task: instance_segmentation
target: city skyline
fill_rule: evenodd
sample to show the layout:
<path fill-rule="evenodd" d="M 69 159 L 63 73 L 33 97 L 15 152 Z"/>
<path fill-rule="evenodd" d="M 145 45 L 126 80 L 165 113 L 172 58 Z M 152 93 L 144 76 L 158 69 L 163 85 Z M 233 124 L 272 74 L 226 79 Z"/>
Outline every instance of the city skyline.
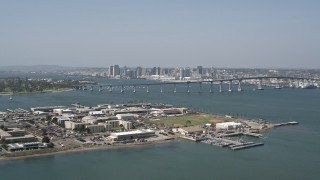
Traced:
<path fill-rule="evenodd" d="M 200 1 L 124 1 L 120 2 L 102 1 L 70 1 L 43 2 L 39 1 L 8 1 L 0 3 L 0 22 L 3 26 L 0 30 L 0 56 L 1 66 L 34 65 L 44 64 L 74 67 L 108 67 L 113 64 L 134 67 L 138 66 L 151 67 L 195 67 L 200 64 L 205 67 L 242 68 L 295 68 L 320 69 L 320 53 L 317 49 L 320 41 L 319 31 L 320 25 L 318 21 L 320 17 L 319 8 L 320 2 L 316 1 L 240 1 Z"/>

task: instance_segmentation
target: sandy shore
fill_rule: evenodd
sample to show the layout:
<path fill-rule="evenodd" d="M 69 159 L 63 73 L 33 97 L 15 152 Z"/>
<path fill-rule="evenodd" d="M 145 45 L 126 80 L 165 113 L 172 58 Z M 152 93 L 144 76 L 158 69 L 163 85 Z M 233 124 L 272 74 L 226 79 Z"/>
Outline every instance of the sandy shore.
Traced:
<path fill-rule="evenodd" d="M 105 145 L 97 146 L 97 145 L 89 147 L 81 147 L 63 150 L 63 149 L 57 151 L 51 152 L 44 152 L 38 153 L 40 152 L 35 152 L 35 154 L 26 155 L 20 154 L 15 154 L 18 156 L 8 156 L 10 157 L 4 156 L 0 156 L 0 161 L 7 161 L 24 159 L 29 158 L 33 158 L 46 156 L 50 156 L 59 154 L 63 154 L 80 152 L 93 151 L 112 150 L 127 148 L 136 148 L 149 146 L 158 144 L 162 144 L 171 142 L 179 140 L 177 138 L 173 138 L 173 139 L 154 141 L 151 142 L 135 143 L 109 145 Z M 14 154 L 13 152 L 12 155 Z"/>

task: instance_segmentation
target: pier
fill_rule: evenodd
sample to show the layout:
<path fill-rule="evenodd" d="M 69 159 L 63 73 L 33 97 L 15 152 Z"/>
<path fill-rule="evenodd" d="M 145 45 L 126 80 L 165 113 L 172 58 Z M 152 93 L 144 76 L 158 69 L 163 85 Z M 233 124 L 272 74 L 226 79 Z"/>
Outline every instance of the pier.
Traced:
<path fill-rule="evenodd" d="M 274 127 L 286 126 L 291 125 L 298 125 L 299 123 L 300 122 L 292 121 L 290 122 L 284 123 L 274 124 Z"/>
<path fill-rule="evenodd" d="M 251 143 L 238 146 L 233 146 L 229 148 L 233 150 L 238 150 L 254 147 L 261 146 L 265 145 L 264 144 L 260 142 L 258 143 Z"/>
<path fill-rule="evenodd" d="M 212 137 L 201 141 L 203 143 L 212 145 L 220 147 L 228 147 L 232 150 L 239 150 L 249 148 L 256 147 L 264 145 L 264 143 L 260 142 L 254 143 L 256 142 L 252 142 L 238 141 L 222 138 Z"/>

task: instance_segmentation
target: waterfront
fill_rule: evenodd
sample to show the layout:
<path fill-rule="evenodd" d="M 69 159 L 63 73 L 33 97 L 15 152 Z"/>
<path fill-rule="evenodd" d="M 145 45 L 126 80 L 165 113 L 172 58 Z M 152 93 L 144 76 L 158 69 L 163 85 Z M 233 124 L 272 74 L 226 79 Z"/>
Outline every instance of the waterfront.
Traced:
<path fill-rule="evenodd" d="M 171 93 L 147 93 L 139 92 L 135 94 L 127 92 L 123 94 L 119 93 L 76 91 L 57 93 L 22 95 L 15 95 L 11 101 L 5 96 L 0 96 L 0 111 L 4 111 L 8 108 L 25 108 L 37 106 L 58 105 L 69 105 L 76 102 L 92 106 L 99 103 L 111 103 L 142 102 L 167 103 L 216 114 L 239 114 L 251 118 L 262 118 L 275 123 L 291 121 L 299 121 L 301 125 L 272 129 L 263 140 L 266 146 L 235 152 L 204 144 L 185 141 L 179 141 L 139 148 L 75 153 L 28 159 L 12 161 L 5 161 L 0 163 L 0 173 L 4 179 L 16 179 L 20 178 L 35 179 L 42 179 L 45 175 L 46 179 L 86 179 L 90 178 L 97 179 L 129 179 L 161 179 L 165 178 L 174 179 L 210 179 L 214 178 L 226 179 L 314 179 L 320 174 L 317 170 L 320 163 L 319 151 L 320 153 L 319 133 L 320 123 L 319 119 L 320 113 L 319 90 L 285 89 L 280 90 L 272 89 L 267 89 L 263 91 L 252 91 L 252 87 L 244 87 L 245 92 L 237 92 L 220 94 L 198 93 L 179 93 L 175 94 Z M 155 87 L 151 92 L 160 91 Z M 168 86 L 167 92 L 171 90 Z M 22 173 L 11 173 L 15 171 Z"/>

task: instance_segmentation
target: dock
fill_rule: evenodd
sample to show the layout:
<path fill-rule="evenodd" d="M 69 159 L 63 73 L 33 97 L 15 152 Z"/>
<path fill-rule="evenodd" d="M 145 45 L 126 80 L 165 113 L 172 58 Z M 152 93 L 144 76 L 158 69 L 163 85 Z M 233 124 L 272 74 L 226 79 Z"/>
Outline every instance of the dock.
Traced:
<path fill-rule="evenodd" d="M 244 142 L 236 141 L 228 139 L 222 138 L 213 137 L 205 140 L 203 140 L 200 142 L 207 144 L 216 146 L 221 147 L 228 147 L 232 150 L 239 150 L 244 149 L 261 146 L 265 144 L 261 142 L 254 143 L 256 142 Z"/>
<path fill-rule="evenodd" d="M 249 136 L 260 138 L 264 137 L 263 136 L 262 134 L 251 132 L 242 132 L 244 133 L 240 132 L 236 132 L 234 133 L 226 134 L 222 134 L 216 137 L 222 138 L 225 137 L 231 137 L 244 135 Z"/>
<path fill-rule="evenodd" d="M 300 122 L 292 121 L 290 122 L 284 123 L 274 124 L 274 127 L 277 127 L 291 125 L 298 125 L 299 123 Z"/>
<path fill-rule="evenodd" d="M 235 150 L 239 150 L 253 147 L 262 146 L 265 144 L 260 142 L 258 143 L 254 143 L 246 144 L 238 146 L 234 146 L 230 147 L 230 149 Z"/>
<path fill-rule="evenodd" d="M 206 138 L 195 137 L 187 136 L 180 136 L 180 138 L 181 138 L 193 141 L 197 142 L 205 140 Z"/>
<path fill-rule="evenodd" d="M 222 134 L 221 134 L 216 137 L 222 137 L 220 138 L 225 137 L 229 137 L 240 136 L 244 134 L 240 132 L 234 132 L 236 133 Z"/>
<path fill-rule="evenodd" d="M 249 132 L 245 132 L 247 133 L 243 133 L 243 135 L 251 136 L 254 137 L 261 138 L 264 136 L 261 134 Z"/>

